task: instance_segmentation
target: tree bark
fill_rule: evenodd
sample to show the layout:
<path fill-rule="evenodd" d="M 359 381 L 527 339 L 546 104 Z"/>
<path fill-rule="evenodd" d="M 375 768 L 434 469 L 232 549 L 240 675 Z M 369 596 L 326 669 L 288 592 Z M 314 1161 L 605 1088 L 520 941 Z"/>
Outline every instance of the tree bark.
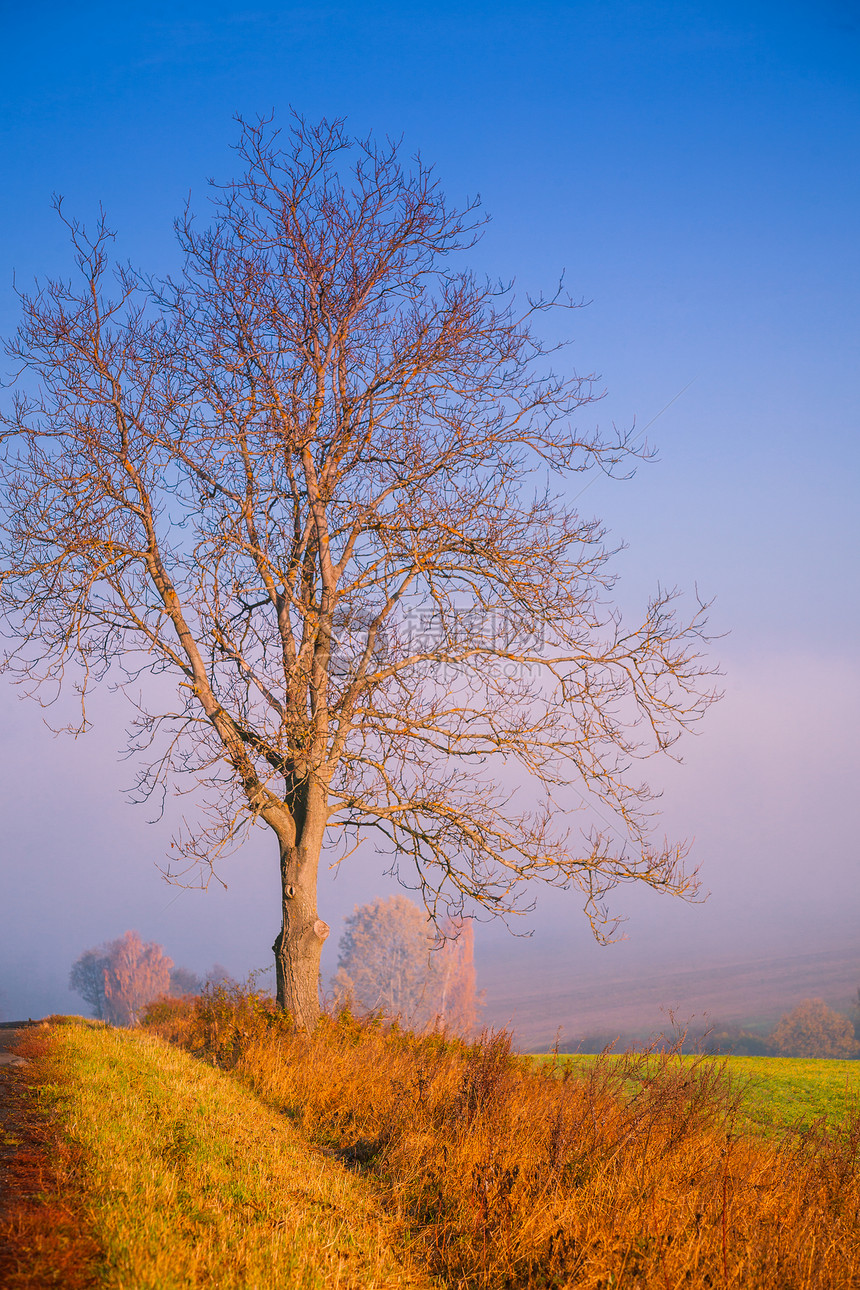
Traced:
<path fill-rule="evenodd" d="M 282 928 L 274 943 L 277 991 L 277 1002 L 280 1008 L 291 1015 L 301 1029 L 312 1029 L 320 1015 L 320 952 L 330 929 L 317 912 L 317 877 L 324 830 L 309 812 L 300 835 L 293 846 L 280 842 L 280 862 L 282 893 Z"/>

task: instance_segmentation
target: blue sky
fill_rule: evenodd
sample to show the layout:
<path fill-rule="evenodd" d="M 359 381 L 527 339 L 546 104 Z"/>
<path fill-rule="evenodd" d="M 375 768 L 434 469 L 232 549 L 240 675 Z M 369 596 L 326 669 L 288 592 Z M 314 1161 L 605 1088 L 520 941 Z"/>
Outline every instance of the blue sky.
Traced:
<path fill-rule="evenodd" d="M 860 297 L 860 20 L 855 4 L 657 3 L 202 5 L 180 1 L 132 8 L 96 3 L 2 9 L 6 61 L 0 93 L 0 331 L 8 333 L 17 318 L 12 282 L 70 269 L 66 241 L 49 205 L 54 191 L 85 221 L 103 204 L 118 233 L 118 255 L 157 273 L 176 263 L 171 223 L 186 201 L 205 212 L 207 176 L 230 177 L 236 113 L 345 115 L 356 133 L 392 134 L 433 162 L 452 201 L 479 193 L 493 221 L 472 262 L 529 290 L 552 289 L 563 269 L 570 291 L 590 304 L 572 317 L 571 364 L 601 374 L 607 393 L 594 418 L 645 428 L 660 457 L 625 484 L 594 480 L 580 499 L 630 545 L 619 558 L 619 599 L 634 612 L 658 580 L 712 596 L 727 697 L 687 750 L 687 766 L 665 772 L 667 829 L 694 834 L 711 902 L 669 909 L 630 893 L 626 963 L 642 946 L 687 956 L 701 946 L 811 943 L 851 938 L 858 896 L 855 797 L 860 670 L 858 663 L 858 301 Z M 70 1007 L 63 983 L 69 962 L 84 947 L 135 926 L 195 967 L 221 960 L 238 971 L 267 962 L 275 924 L 274 863 L 262 838 L 232 864 L 229 892 L 175 897 L 154 867 L 168 839 L 118 794 L 129 773 L 115 762 L 123 716 L 105 698 L 100 728 L 77 746 L 48 738 L 36 707 L 24 706 L 0 680 L 5 750 L 0 957 L 0 1011 Z M 512 956 L 592 955 L 575 899 L 539 901 L 534 942 L 504 949 Z M 354 902 L 386 888 L 372 855 L 330 889 L 322 913 L 335 927 Z"/>

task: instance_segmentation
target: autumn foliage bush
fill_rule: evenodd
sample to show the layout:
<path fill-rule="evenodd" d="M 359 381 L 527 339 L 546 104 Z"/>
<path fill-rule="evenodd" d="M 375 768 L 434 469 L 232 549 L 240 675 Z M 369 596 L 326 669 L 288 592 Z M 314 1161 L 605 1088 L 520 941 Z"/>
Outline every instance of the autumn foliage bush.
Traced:
<path fill-rule="evenodd" d="M 473 1045 L 438 1034 L 416 1035 L 377 1019 L 358 1020 L 346 1012 L 322 1019 L 312 1035 L 300 1031 L 262 995 L 216 988 L 196 1001 L 168 1001 L 151 1010 L 145 1023 L 204 1058 L 225 1067 L 297 1124 L 319 1147 L 366 1174 L 433 1271 L 456 1286 L 587 1288 L 709 1286 L 848 1288 L 860 1284 L 860 1117 L 834 1131 L 822 1126 L 772 1142 L 738 1131 L 739 1094 L 719 1060 L 706 1056 L 684 1064 L 675 1052 L 605 1056 L 574 1074 L 561 1060 L 542 1069 L 512 1052 L 509 1035 L 487 1033 Z"/>
<path fill-rule="evenodd" d="M 155 942 L 144 942 L 137 931 L 127 931 L 122 937 L 82 953 L 72 966 L 68 984 L 93 1008 L 94 1016 L 115 1025 L 126 1026 L 136 1024 L 142 1009 L 148 1002 L 169 991 L 174 963 Z"/>

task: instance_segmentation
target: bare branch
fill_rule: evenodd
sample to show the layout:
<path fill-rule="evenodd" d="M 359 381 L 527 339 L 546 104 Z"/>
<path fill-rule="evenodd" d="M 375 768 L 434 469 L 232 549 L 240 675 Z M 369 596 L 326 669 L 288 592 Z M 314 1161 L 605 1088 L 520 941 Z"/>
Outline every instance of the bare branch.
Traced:
<path fill-rule="evenodd" d="M 612 549 L 598 520 L 578 512 L 567 491 L 572 476 L 591 469 L 622 474 L 647 453 L 631 434 L 578 428 L 575 417 L 600 397 L 594 377 L 575 374 L 537 332 L 547 310 L 579 307 L 562 290 L 518 309 L 508 288 L 478 279 L 461 262 L 484 222 L 476 205 L 454 210 L 420 158 L 407 168 L 396 144 L 352 140 L 340 121 L 311 125 L 297 116 L 281 139 L 268 122 L 242 123 L 240 179 L 213 189 L 212 221 L 201 230 L 188 212 L 176 227 L 186 260 L 177 279 L 158 281 L 109 266 L 110 232 L 102 216 L 93 235 L 66 218 L 78 272 L 75 283 L 52 281 L 21 297 L 22 325 L 7 347 L 17 372 L 17 391 L 0 424 L 2 499 L 0 586 L 10 672 L 47 702 L 66 675 L 80 688 L 82 730 L 88 687 L 107 678 L 131 697 L 136 713 L 129 747 L 145 759 L 134 792 L 157 802 L 168 786 L 202 793 L 211 821 L 182 840 L 176 853 L 206 869 L 257 820 L 278 835 L 285 924 L 277 949 L 281 1000 L 306 1018 L 313 1016 L 317 864 L 328 832 L 378 838 L 430 905 L 515 912 L 533 878 L 579 889 L 599 930 L 605 894 L 631 880 L 689 898 L 696 885 L 683 871 L 684 846 L 651 844 L 655 794 L 632 772 L 635 762 L 670 750 L 715 697 L 702 656 L 705 605 L 684 620 L 673 593 L 658 589 L 639 623 L 628 627 L 610 606 Z M 165 677 L 174 681 L 180 703 L 165 701 Z"/>

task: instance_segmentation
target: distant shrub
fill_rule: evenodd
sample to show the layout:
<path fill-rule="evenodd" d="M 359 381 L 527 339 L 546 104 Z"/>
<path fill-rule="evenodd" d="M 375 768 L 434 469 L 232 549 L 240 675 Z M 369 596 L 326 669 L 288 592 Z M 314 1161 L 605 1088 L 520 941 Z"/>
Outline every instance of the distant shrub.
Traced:
<path fill-rule="evenodd" d="M 852 1025 L 848 1018 L 830 1008 L 820 999 L 806 999 L 782 1018 L 770 1038 L 771 1049 L 779 1055 L 789 1057 L 824 1058 L 852 1058 L 860 1055 L 860 1043 L 855 1039 Z"/>
<path fill-rule="evenodd" d="M 169 981 L 169 995 L 176 997 L 193 997 L 201 992 L 204 982 L 193 971 L 181 966 L 175 966 L 170 970 Z"/>
<path fill-rule="evenodd" d="M 770 1038 L 747 1030 L 737 1026 L 727 1026 L 715 1029 L 703 1037 L 701 1048 L 707 1053 L 740 1056 L 773 1056 L 773 1048 Z"/>

